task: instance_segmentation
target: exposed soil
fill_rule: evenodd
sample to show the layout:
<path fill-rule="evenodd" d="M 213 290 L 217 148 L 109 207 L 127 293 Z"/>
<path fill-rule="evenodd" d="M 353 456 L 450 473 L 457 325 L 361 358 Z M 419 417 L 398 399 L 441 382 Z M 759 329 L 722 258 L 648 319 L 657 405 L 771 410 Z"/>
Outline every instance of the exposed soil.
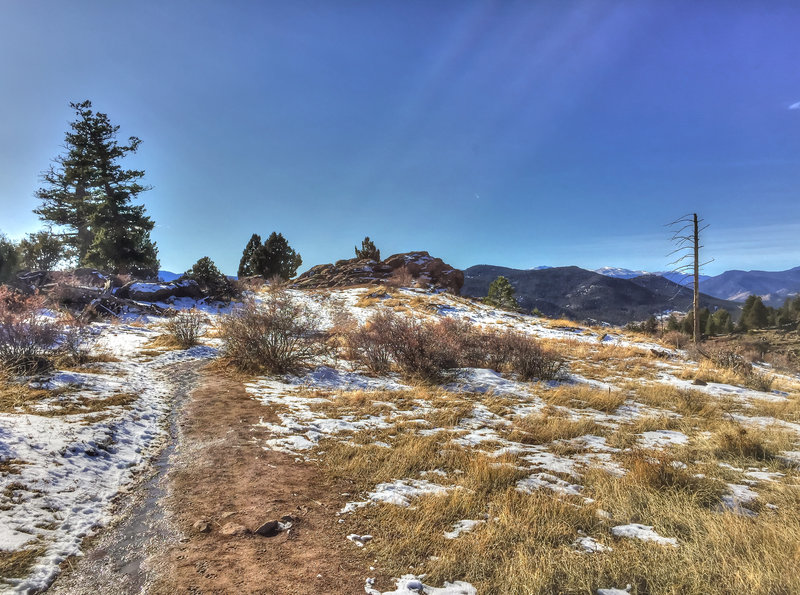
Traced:
<path fill-rule="evenodd" d="M 364 593 L 364 580 L 369 574 L 367 558 L 346 539 L 336 516 L 347 498 L 339 495 L 345 490 L 323 479 L 313 464 L 297 461 L 289 455 L 264 450 L 261 445 L 267 434 L 255 426 L 262 417 L 273 415 L 270 410 L 250 397 L 238 381 L 205 372 L 197 389 L 192 393 L 182 425 L 179 455 L 170 473 L 170 493 L 168 507 L 176 528 L 188 538 L 171 548 L 160 566 L 163 570 L 150 593 L 244 593 L 277 594 L 299 593 L 334 594 Z M 299 519 L 292 528 L 271 538 L 252 534 L 229 536 L 221 534 L 221 528 L 230 523 L 242 525 L 253 531 L 265 522 L 289 515 Z M 209 521 L 210 532 L 201 533 L 192 527 L 198 521 Z"/>

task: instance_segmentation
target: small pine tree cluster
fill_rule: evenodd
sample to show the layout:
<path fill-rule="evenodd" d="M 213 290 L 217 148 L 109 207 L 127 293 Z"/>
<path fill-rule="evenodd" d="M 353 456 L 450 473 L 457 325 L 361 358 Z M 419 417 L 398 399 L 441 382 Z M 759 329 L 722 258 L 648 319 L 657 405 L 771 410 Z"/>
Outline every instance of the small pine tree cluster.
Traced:
<path fill-rule="evenodd" d="M 357 259 L 371 259 L 380 262 L 380 250 L 376 248 L 375 244 L 374 244 L 367 235 L 362 242 L 361 248 L 355 247 L 355 255 Z"/>
<path fill-rule="evenodd" d="M 491 283 L 487 295 L 483 301 L 487 304 L 499 308 L 514 310 L 518 309 L 518 304 L 515 295 L 515 290 L 507 278 L 503 276 L 499 276 Z"/>
<path fill-rule="evenodd" d="M 737 326 L 737 330 L 744 331 L 759 329 L 777 326 L 785 328 L 797 327 L 800 323 L 800 296 L 786 299 L 783 305 L 776 309 L 764 304 L 761 297 L 751 294 L 746 300 L 742 308 L 742 313 Z"/>
<path fill-rule="evenodd" d="M 239 278 L 258 275 L 268 279 L 276 276 L 287 280 L 294 277 L 302 262 L 301 256 L 294 251 L 282 234 L 273 232 L 262 245 L 261 238 L 257 233 L 252 235 L 245 248 L 239 265 L 238 274 Z"/>

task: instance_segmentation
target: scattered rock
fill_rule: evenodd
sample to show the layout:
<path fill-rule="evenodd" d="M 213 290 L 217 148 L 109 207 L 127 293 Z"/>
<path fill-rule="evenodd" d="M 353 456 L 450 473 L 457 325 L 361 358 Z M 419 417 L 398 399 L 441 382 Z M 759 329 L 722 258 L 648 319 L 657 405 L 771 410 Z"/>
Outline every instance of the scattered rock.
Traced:
<path fill-rule="evenodd" d="M 208 521 L 204 520 L 197 520 L 192 526 L 193 530 L 198 533 L 207 533 L 211 531 L 211 525 Z"/>
<path fill-rule="evenodd" d="M 232 536 L 238 536 L 245 535 L 250 533 L 250 531 L 247 527 L 231 522 L 224 525 L 220 531 L 221 535 Z"/>
<path fill-rule="evenodd" d="M 296 518 L 285 514 L 280 520 L 273 520 L 265 523 L 255 530 L 255 533 L 264 537 L 273 537 L 284 531 L 287 531 L 292 528 L 297 521 Z"/>

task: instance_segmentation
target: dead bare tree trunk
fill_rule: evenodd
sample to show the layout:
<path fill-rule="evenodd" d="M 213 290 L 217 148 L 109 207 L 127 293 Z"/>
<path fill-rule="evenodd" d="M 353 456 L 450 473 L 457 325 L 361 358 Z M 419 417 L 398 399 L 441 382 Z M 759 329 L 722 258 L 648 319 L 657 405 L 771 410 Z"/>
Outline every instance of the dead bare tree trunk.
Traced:
<path fill-rule="evenodd" d="M 692 314 L 693 318 L 692 335 L 693 342 L 696 346 L 701 340 L 700 301 L 699 287 L 701 267 L 711 261 L 700 263 L 700 233 L 709 226 L 699 227 L 700 220 L 697 213 L 681 217 L 669 224 L 673 229 L 672 242 L 676 245 L 676 249 L 672 251 L 670 255 L 678 254 L 678 258 L 671 263 L 675 272 L 681 273 L 688 277 L 691 273 L 693 280 L 693 299 Z"/>
<path fill-rule="evenodd" d="M 693 341 L 696 346 L 699 341 L 700 336 L 699 299 L 699 242 L 698 217 L 695 212 L 693 215 L 693 249 L 694 253 L 693 264 L 694 271 L 693 296 Z"/>

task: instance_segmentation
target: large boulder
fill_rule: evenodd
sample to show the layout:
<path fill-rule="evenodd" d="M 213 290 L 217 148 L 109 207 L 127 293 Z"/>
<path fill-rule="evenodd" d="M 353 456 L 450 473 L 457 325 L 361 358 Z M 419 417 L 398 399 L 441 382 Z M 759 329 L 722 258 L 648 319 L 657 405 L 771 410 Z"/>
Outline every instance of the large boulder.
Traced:
<path fill-rule="evenodd" d="M 115 294 L 117 297 L 146 302 L 163 302 L 170 298 L 177 298 L 186 297 L 196 299 L 203 297 L 203 292 L 197 282 L 193 280 L 179 280 L 174 282 L 164 283 L 134 282 L 121 287 Z"/>
<path fill-rule="evenodd" d="M 369 259 L 357 259 L 341 260 L 333 264 L 316 265 L 301 275 L 295 280 L 296 287 L 309 288 L 342 287 L 363 285 L 392 283 L 400 286 L 428 288 L 448 291 L 458 295 L 464 281 L 463 272 L 448 265 L 438 258 L 431 257 L 428 252 L 420 251 L 393 255 L 380 262 Z"/>

